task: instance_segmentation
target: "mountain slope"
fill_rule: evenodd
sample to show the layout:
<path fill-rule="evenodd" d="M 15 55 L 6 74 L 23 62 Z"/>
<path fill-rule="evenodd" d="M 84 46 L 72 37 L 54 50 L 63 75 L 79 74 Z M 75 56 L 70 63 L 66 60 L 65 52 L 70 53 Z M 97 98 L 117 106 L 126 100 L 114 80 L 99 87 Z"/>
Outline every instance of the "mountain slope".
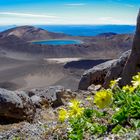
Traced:
<path fill-rule="evenodd" d="M 45 30 L 31 26 L 20 26 L 22 27 L 18 27 L 10 29 L 1 33 L 0 34 L 0 51 L 1 49 L 6 51 L 6 53 L 10 51 L 18 53 L 27 53 L 33 55 L 39 56 L 47 58 L 58 58 L 62 57 L 64 58 L 68 57 L 69 58 L 73 57 L 77 58 L 78 57 L 87 58 L 110 59 L 118 57 L 119 54 L 130 49 L 132 44 L 133 36 L 132 34 L 125 34 L 119 35 L 113 34 L 104 34 L 103 36 L 85 37 L 81 37 L 77 36 L 77 37 L 73 36 L 69 36 L 61 33 L 55 33 L 49 32 Z M 46 45 L 34 44 L 29 41 L 36 40 L 46 40 L 48 39 L 69 39 L 80 40 L 83 42 L 82 44 L 64 45 L 59 46 L 59 45 L 54 46 L 50 45 Z"/>
<path fill-rule="evenodd" d="M 19 26 L 21 27 L 16 27 L 5 31 L 0 33 L 0 36 L 7 37 L 13 35 L 26 41 L 36 40 L 51 39 L 63 37 L 64 37 L 68 36 L 62 33 L 57 33 L 49 32 L 40 28 L 38 28 L 31 26 Z"/>

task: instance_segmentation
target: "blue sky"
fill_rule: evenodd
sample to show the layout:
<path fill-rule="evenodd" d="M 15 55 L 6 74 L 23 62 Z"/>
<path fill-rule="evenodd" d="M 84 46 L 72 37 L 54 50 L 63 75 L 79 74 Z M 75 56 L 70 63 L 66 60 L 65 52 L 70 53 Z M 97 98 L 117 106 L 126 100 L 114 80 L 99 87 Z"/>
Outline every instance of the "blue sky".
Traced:
<path fill-rule="evenodd" d="M 128 24 L 132 25 L 136 23 L 136 19 L 138 11 L 140 7 L 140 0 L 0 0 L 0 25 L 9 25 L 14 24 L 18 25 L 37 24 Z"/>

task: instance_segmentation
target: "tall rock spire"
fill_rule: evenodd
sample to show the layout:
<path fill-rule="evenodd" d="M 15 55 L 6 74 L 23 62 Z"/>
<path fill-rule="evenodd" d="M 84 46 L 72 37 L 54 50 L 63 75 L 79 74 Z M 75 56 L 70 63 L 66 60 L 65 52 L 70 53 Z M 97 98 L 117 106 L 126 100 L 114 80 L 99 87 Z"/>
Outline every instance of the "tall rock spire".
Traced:
<path fill-rule="evenodd" d="M 136 72 L 140 72 L 140 9 L 139 12 L 137 19 L 137 25 L 135 34 L 133 42 L 132 51 L 130 57 L 129 57 L 127 62 L 126 63 L 122 73 L 122 79 L 120 84 L 123 85 L 130 84 L 131 82 L 132 76 L 136 74 L 138 73 Z"/>

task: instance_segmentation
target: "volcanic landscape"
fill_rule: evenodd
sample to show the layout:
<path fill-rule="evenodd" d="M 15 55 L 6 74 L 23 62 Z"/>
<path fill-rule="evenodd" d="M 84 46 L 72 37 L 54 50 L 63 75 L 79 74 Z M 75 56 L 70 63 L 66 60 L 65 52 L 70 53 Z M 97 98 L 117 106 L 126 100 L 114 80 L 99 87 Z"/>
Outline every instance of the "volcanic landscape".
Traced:
<path fill-rule="evenodd" d="M 77 89 L 80 78 L 84 71 L 96 65 L 106 61 L 112 59 L 118 58 L 122 53 L 130 49 L 131 49 L 133 37 L 133 34 L 124 34 L 104 33 L 93 37 L 77 36 L 71 36 L 61 33 L 57 33 L 49 32 L 45 30 L 31 26 L 19 26 L 21 27 L 16 27 L 5 31 L 0 33 L 0 87 L 13 90 L 20 89 L 24 89 L 24 90 L 41 87 L 46 87 L 52 85 L 61 85 L 66 88 L 70 88 L 73 90 Z M 78 44 L 56 45 L 38 44 L 32 42 L 44 40 L 78 40 L 82 42 Z"/>

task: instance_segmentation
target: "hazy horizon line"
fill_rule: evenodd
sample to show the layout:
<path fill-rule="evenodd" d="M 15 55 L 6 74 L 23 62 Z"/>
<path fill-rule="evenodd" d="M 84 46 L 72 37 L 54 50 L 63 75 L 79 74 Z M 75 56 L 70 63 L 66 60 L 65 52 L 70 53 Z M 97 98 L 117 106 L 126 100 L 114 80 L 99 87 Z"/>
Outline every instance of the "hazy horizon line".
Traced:
<path fill-rule="evenodd" d="M 129 26 L 136 26 L 136 24 L 0 24 L 0 26 L 43 26 L 47 25 L 45 26 L 49 25 L 56 26 L 54 25 L 58 26 L 56 25 L 61 26 L 61 25 L 64 26 L 69 26 L 67 25 L 74 26 L 93 26 L 91 25 L 96 26 L 104 26 L 108 25 L 112 26 L 110 25 L 115 26 L 122 26 L 120 25 Z"/>

